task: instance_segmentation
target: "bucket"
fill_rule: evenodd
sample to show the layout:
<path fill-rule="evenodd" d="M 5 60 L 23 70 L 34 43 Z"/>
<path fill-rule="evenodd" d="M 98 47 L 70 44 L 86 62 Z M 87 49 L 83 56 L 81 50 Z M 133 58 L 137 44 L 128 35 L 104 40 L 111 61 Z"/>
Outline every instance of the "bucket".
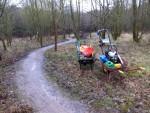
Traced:
<path fill-rule="evenodd" d="M 109 68 L 114 69 L 115 67 L 114 63 L 110 61 L 108 61 L 105 63 L 105 67 L 106 66 Z"/>
<path fill-rule="evenodd" d="M 120 64 L 115 64 L 115 68 L 119 69 L 120 68 L 123 66 Z"/>
<path fill-rule="evenodd" d="M 104 55 L 100 55 L 100 61 L 104 63 L 108 61 L 107 57 Z"/>

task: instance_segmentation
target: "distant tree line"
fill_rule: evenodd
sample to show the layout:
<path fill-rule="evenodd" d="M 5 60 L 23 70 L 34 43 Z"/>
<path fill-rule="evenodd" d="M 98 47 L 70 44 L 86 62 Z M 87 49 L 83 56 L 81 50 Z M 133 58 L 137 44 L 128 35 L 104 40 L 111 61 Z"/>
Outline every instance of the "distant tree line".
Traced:
<path fill-rule="evenodd" d="M 66 34 L 74 33 L 76 38 L 80 40 L 80 32 L 88 32 L 90 33 L 99 29 L 103 28 L 107 28 L 111 30 L 115 41 L 119 37 L 122 32 L 133 32 L 133 41 L 139 42 L 144 32 L 148 32 L 150 29 L 150 1 L 148 0 L 91 0 L 87 0 L 91 5 L 91 7 L 83 7 L 86 2 L 85 0 L 77 0 L 74 2 L 71 0 L 24 0 L 22 7 L 18 7 L 14 5 L 10 5 L 9 0 L 0 0 L 0 39 L 2 43 L 5 50 L 7 50 L 7 46 L 11 46 L 12 37 L 31 37 L 35 36 L 39 42 L 42 48 L 43 44 L 43 36 L 55 36 L 55 50 L 57 50 L 57 43 L 58 33 L 66 37 Z"/>

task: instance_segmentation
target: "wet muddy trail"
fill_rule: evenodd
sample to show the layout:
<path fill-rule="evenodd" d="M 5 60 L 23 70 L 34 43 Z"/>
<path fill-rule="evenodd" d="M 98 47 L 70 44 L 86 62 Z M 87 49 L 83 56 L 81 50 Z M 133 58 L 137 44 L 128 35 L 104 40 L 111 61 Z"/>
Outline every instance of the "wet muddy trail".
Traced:
<path fill-rule="evenodd" d="M 28 102 L 34 109 L 36 113 L 88 113 L 87 111 L 87 107 L 79 102 L 80 101 L 73 100 L 64 95 L 55 84 L 51 81 L 47 81 L 45 74 L 46 76 L 46 74 L 42 66 L 44 62 L 44 55 L 45 51 L 49 49 L 54 47 L 54 45 L 50 45 L 52 46 L 45 47 L 32 52 L 23 60 L 17 63 L 18 67 L 17 65 L 18 69 L 16 71 L 16 82 L 18 89 L 19 94 L 21 99 Z M 59 43 L 59 46 L 75 42 L 75 40 L 70 40 L 65 42 Z"/>

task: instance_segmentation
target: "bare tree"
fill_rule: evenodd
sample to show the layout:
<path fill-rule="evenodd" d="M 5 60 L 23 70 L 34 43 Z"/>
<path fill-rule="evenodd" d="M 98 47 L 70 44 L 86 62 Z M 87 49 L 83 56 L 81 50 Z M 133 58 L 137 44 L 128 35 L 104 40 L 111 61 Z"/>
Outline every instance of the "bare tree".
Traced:
<path fill-rule="evenodd" d="M 31 22 L 32 27 L 31 27 L 35 34 L 36 34 L 37 38 L 38 42 L 39 41 L 41 48 L 43 45 L 43 38 L 42 34 L 43 36 L 44 23 L 42 23 L 43 15 L 43 4 L 42 0 L 27 0 L 26 4 L 27 3 L 28 3 L 27 6 L 29 10 L 28 11 L 29 16 L 31 19 L 30 18 Z"/>
<path fill-rule="evenodd" d="M 112 20 L 110 24 L 111 24 L 111 26 L 112 30 L 111 28 L 112 34 L 114 39 L 117 40 L 117 36 L 118 37 L 121 35 L 123 23 L 123 17 L 124 11 L 123 13 L 124 9 L 124 2 L 121 0 L 113 0 L 113 8 L 111 12 L 112 12 L 112 19 L 111 17 Z"/>
<path fill-rule="evenodd" d="M 8 0 L 0 0 L 0 19 L 2 19 L 5 9 L 7 1 Z M 3 36 L 2 38 L 3 34 L 1 34 L 0 39 L 2 42 L 4 50 L 7 50 L 7 46 L 6 46 L 4 37 Z"/>
<path fill-rule="evenodd" d="M 144 19 L 143 17 L 144 15 L 143 16 L 144 13 L 142 9 L 142 7 L 143 1 L 141 0 L 138 1 L 140 3 L 137 3 L 137 1 L 138 0 L 132 0 L 133 14 L 133 39 L 135 42 L 139 42 L 141 39 L 144 31 L 143 30 L 143 23 Z"/>
<path fill-rule="evenodd" d="M 56 15 L 56 8 L 55 10 L 56 2 L 53 0 L 51 0 L 52 8 L 51 6 L 52 14 L 52 19 L 54 31 L 55 43 L 55 51 L 57 51 L 57 37 L 58 39 L 57 32 L 57 28 Z"/>
<path fill-rule="evenodd" d="M 7 1 L 8 0 L 0 0 L 0 17 L 2 17 L 4 12 Z"/>
<path fill-rule="evenodd" d="M 76 12 L 76 16 L 75 16 L 75 12 L 74 11 L 72 0 L 70 0 L 70 12 L 71 12 L 72 25 L 73 24 L 73 32 L 74 32 L 75 36 L 77 39 L 80 39 L 80 35 L 79 34 L 80 33 L 80 3 L 79 0 L 76 0 L 77 12 Z M 76 18 L 75 18 L 76 17 Z"/>

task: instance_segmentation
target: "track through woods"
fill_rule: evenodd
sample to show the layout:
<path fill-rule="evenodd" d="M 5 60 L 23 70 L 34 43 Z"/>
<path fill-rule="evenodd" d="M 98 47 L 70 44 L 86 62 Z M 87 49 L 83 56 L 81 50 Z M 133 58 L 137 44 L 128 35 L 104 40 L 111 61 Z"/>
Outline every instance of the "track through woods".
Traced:
<path fill-rule="evenodd" d="M 18 63 L 18 67 L 16 75 L 17 76 L 16 81 L 18 89 L 21 99 L 28 102 L 35 110 L 36 113 L 88 113 L 85 105 L 84 105 L 77 101 L 73 100 L 72 100 L 66 96 L 64 96 L 62 92 L 59 89 L 53 82 L 49 81 L 46 79 L 44 70 L 42 67 L 42 66 L 44 62 L 44 55 L 45 51 L 49 49 L 54 47 L 54 45 L 50 45 L 52 46 L 45 47 L 37 50 L 28 55 L 26 58 Z M 59 46 L 75 42 L 75 40 L 71 39 L 71 40 L 64 42 L 59 43 Z"/>

